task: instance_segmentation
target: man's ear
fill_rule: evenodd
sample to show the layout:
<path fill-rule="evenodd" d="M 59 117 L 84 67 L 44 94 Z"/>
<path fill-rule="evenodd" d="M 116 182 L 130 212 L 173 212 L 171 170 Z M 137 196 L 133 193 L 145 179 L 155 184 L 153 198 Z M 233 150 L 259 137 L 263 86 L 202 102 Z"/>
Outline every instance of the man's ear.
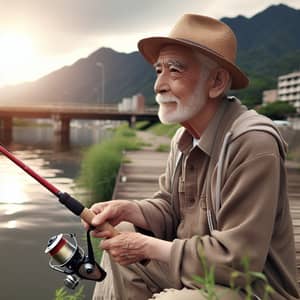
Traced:
<path fill-rule="evenodd" d="M 216 98 L 224 94 L 225 90 L 227 89 L 230 78 L 229 72 L 223 68 L 217 68 L 211 72 L 209 80 L 209 88 L 208 92 L 210 98 Z"/>

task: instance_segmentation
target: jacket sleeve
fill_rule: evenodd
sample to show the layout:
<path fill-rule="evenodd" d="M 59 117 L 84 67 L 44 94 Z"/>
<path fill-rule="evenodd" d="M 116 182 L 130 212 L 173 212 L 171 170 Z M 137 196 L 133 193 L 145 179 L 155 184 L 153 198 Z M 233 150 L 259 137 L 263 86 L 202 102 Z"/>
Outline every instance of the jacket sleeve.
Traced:
<path fill-rule="evenodd" d="M 217 229 L 213 230 L 211 235 L 193 237 L 185 240 L 177 239 L 172 243 L 170 273 L 177 288 L 183 285 L 193 287 L 195 283 L 192 278 L 193 275 L 203 276 L 203 266 L 200 261 L 199 249 L 203 255 L 208 267 L 213 265 L 215 270 L 215 281 L 220 284 L 228 285 L 231 274 L 234 270 L 244 271 L 241 265 L 242 258 L 246 257 L 250 263 L 250 270 L 262 272 L 269 249 L 274 226 L 279 198 L 280 182 L 280 165 L 281 161 L 276 140 L 268 134 L 264 133 L 253 132 L 246 134 L 235 141 L 230 156 L 230 164 L 222 184 L 222 205 L 217 216 Z M 212 176 L 212 186 L 215 186 L 216 176 L 215 171 Z"/>
<path fill-rule="evenodd" d="M 165 173 L 159 177 L 159 191 L 157 191 L 151 199 L 145 199 L 137 201 L 136 202 L 139 206 L 146 220 L 148 227 L 155 237 L 162 239 L 172 241 L 175 237 L 176 229 L 178 222 L 175 211 L 172 205 L 172 181 L 173 173 L 175 169 L 176 161 L 176 156 L 178 155 L 177 144 L 178 137 L 181 133 L 181 130 L 179 129 L 173 138 L 171 142 L 170 153 L 167 162 Z"/>

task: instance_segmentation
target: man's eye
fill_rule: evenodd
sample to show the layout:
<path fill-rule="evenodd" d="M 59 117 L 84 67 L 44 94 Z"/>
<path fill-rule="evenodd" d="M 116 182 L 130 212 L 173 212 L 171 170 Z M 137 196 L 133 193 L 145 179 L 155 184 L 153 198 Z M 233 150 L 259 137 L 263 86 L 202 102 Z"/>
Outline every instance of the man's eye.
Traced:
<path fill-rule="evenodd" d="M 162 72 L 161 69 L 155 69 L 156 74 L 160 74 Z"/>
<path fill-rule="evenodd" d="M 169 71 L 170 69 L 170 72 L 176 72 L 176 73 L 181 71 L 179 69 L 174 67 L 170 67 Z"/>

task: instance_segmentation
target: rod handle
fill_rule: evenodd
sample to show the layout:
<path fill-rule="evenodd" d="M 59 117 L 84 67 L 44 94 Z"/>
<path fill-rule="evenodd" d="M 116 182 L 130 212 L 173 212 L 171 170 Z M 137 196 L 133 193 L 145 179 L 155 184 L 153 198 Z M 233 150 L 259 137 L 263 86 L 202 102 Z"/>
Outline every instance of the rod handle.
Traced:
<path fill-rule="evenodd" d="M 86 208 L 84 208 L 80 215 L 80 218 L 89 224 L 91 224 L 92 220 L 95 216 L 95 215 L 90 209 Z M 97 226 L 97 229 L 99 229 L 103 231 L 109 231 L 112 233 L 112 237 L 113 237 L 119 234 L 119 233 L 112 225 L 107 222 L 106 222 L 100 226 Z"/>

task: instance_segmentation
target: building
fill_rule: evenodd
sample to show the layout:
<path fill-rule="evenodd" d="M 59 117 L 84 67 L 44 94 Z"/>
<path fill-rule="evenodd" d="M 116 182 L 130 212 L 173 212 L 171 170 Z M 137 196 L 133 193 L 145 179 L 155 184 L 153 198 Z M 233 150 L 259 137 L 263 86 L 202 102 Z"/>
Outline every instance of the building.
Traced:
<path fill-rule="evenodd" d="M 145 97 L 141 94 L 137 94 L 130 98 L 123 98 L 121 103 L 118 104 L 118 110 L 124 112 L 134 112 L 143 113 L 145 108 Z"/>
<path fill-rule="evenodd" d="M 145 108 L 145 97 L 141 94 L 138 94 L 134 95 L 132 99 L 133 103 L 133 110 L 137 112 L 143 113 Z"/>
<path fill-rule="evenodd" d="M 271 90 L 267 90 L 263 91 L 263 104 L 266 104 L 276 102 L 274 101 L 278 100 L 278 96 L 277 89 L 273 89 Z"/>
<path fill-rule="evenodd" d="M 278 99 L 282 101 L 285 101 L 291 104 L 296 108 L 298 113 L 300 112 L 300 71 L 296 71 L 291 73 L 283 75 L 278 77 L 278 84 L 277 89 L 278 95 Z"/>

